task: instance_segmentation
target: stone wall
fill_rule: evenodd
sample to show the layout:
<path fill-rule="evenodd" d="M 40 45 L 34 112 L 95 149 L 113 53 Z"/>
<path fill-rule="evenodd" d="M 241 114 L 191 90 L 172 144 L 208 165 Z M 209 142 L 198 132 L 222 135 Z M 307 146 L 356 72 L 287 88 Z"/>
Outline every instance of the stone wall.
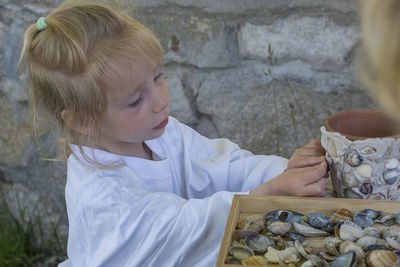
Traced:
<path fill-rule="evenodd" d="M 328 115 L 342 110 L 376 108 L 357 82 L 352 72 L 352 64 L 359 37 L 357 23 L 357 1 L 337 0 L 246 0 L 129 0 L 136 7 L 135 17 L 158 35 L 166 52 L 164 71 L 169 78 L 167 82 L 171 97 L 171 114 L 208 137 L 226 137 L 255 153 L 276 154 L 288 157 L 298 147 L 315 138 L 320 139 L 319 127 Z M 21 38 L 25 28 L 39 17 L 44 16 L 61 2 L 60 0 L 31 1 L 13 0 L 0 0 L 0 186 L 2 194 L 13 208 L 17 210 L 17 198 L 27 211 L 40 216 L 47 227 L 56 224 L 65 243 L 67 224 L 64 200 L 65 163 L 44 161 L 39 157 L 55 154 L 54 133 L 50 132 L 42 136 L 39 148 L 32 140 L 31 121 L 25 78 L 17 75 L 17 66 L 21 45 Z"/>

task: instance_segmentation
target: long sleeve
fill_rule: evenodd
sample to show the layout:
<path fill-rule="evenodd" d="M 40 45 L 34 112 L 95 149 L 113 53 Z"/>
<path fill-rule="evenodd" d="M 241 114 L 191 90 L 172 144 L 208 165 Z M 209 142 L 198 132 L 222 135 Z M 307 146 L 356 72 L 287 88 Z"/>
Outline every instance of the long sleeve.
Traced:
<path fill-rule="evenodd" d="M 219 191 L 224 190 L 234 192 L 246 192 L 267 181 L 275 177 L 284 171 L 287 166 L 288 159 L 277 156 L 255 155 L 245 149 L 240 149 L 238 145 L 224 138 L 218 139 L 209 139 L 201 135 L 189 127 L 180 123 L 175 119 L 171 117 L 171 126 L 167 134 L 162 137 L 159 141 L 166 147 L 174 147 L 167 153 L 170 153 L 169 157 L 177 169 L 176 172 L 181 172 L 183 181 L 180 185 L 181 195 L 190 198 L 201 198 L 209 196 Z"/>
<path fill-rule="evenodd" d="M 128 185 L 122 175 L 127 174 L 122 172 L 116 176 L 100 177 L 97 172 L 86 172 L 86 183 L 77 183 L 73 181 L 68 181 L 66 195 L 70 226 L 68 246 L 69 261 L 64 266 L 69 263 L 73 266 L 199 266 L 214 266 L 233 194 L 225 191 L 219 192 L 208 198 L 187 200 L 171 193 L 138 190 L 137 180 L 133 178 Z M 126 184 L 121 188 L 121 182 Z"/>

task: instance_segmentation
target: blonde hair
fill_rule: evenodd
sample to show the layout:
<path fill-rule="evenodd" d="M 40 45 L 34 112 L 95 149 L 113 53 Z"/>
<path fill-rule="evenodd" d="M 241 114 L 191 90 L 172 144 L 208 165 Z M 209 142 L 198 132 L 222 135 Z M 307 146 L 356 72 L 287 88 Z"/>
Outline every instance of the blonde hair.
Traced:
<path fill-rule="evenodd" d="M 77 144 L 86 159 L 91 160 L 83 153 L 82 144 L 93 146 L 95 138 L 99 137 L 98 126 L 106 109 L 105 81 L 107 72 L 112 71 L 111 62 L 123 63 L 131 66 L 139 62 L 155 62 L 159 65 L 162 60 L 163 50 L 159 41 L 150 30 L 131 17 L 122 13 L 111 7 L 101 4 L 91 2 L 71 1 L 62 4 L 46 17 L 47 28 L 39 32 L 35 24 L 29 26 L 24 35 L 23 46 L 20 61 L 20 67 L 24 66 L 27 70 L 31 89 L 31 100 L 34 122 L 34 129 L 36 134 L 39 128 L 38 108 L 42 108 L 64 131 L 65 135 L 60 143 L 63 159 L 67 158 L 71 152 L 69 144 Z M 75 131 L 72 125 L 77 122 L 89 129 L 90 133 L 86 135 Z"/>
<path fill-rule="evenodd" d="M 358 66 L 359 74 L 361 80 L 371 93 L 385 109 L 400 122 L 400 25 L 400 1 L 396 0 L 386 0 L 382 1 L 370 0 L 359 0 L 360 9 L 362 48 L 362 52 Z"/>

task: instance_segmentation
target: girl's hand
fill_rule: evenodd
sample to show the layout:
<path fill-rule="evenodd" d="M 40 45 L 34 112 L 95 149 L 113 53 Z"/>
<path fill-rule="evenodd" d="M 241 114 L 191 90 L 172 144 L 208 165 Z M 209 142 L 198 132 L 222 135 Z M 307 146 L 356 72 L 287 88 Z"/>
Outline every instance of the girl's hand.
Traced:
<path fill-rule="evenodd" d="M 250 194 L 259 195 L 275 195 L 308 196 L 323 197 L 325 194 L 326 180 L 324 176 L 327 172 L 327 163 L 325 160 L 316 165 L 304 167 L 287 169 L 286 171 L 273 179 L 259 186 L 251 191 Z"/>
<path fill-rule="evenodd" d="M 312 166 L 319 164 L 324 161 L 326 161 L 325 154 L 325 150 L 322 146 L 320 141 L 315 139 L 310 142 L 304 146 L 298 149 L 294 152 L 289 160 L 288 164 L 287 169 L 299 168 L 303 167 Z"/>

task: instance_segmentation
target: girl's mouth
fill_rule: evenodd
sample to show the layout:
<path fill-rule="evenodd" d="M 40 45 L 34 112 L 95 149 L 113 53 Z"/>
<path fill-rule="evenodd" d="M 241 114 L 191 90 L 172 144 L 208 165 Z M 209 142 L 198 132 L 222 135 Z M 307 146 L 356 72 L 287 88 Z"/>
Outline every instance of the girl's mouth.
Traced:
<path fill-rule="evenodd" d="M 157 130 L 164 128 L 168 123 L 168 117 L 157 126 L 152 129 Z"/>

